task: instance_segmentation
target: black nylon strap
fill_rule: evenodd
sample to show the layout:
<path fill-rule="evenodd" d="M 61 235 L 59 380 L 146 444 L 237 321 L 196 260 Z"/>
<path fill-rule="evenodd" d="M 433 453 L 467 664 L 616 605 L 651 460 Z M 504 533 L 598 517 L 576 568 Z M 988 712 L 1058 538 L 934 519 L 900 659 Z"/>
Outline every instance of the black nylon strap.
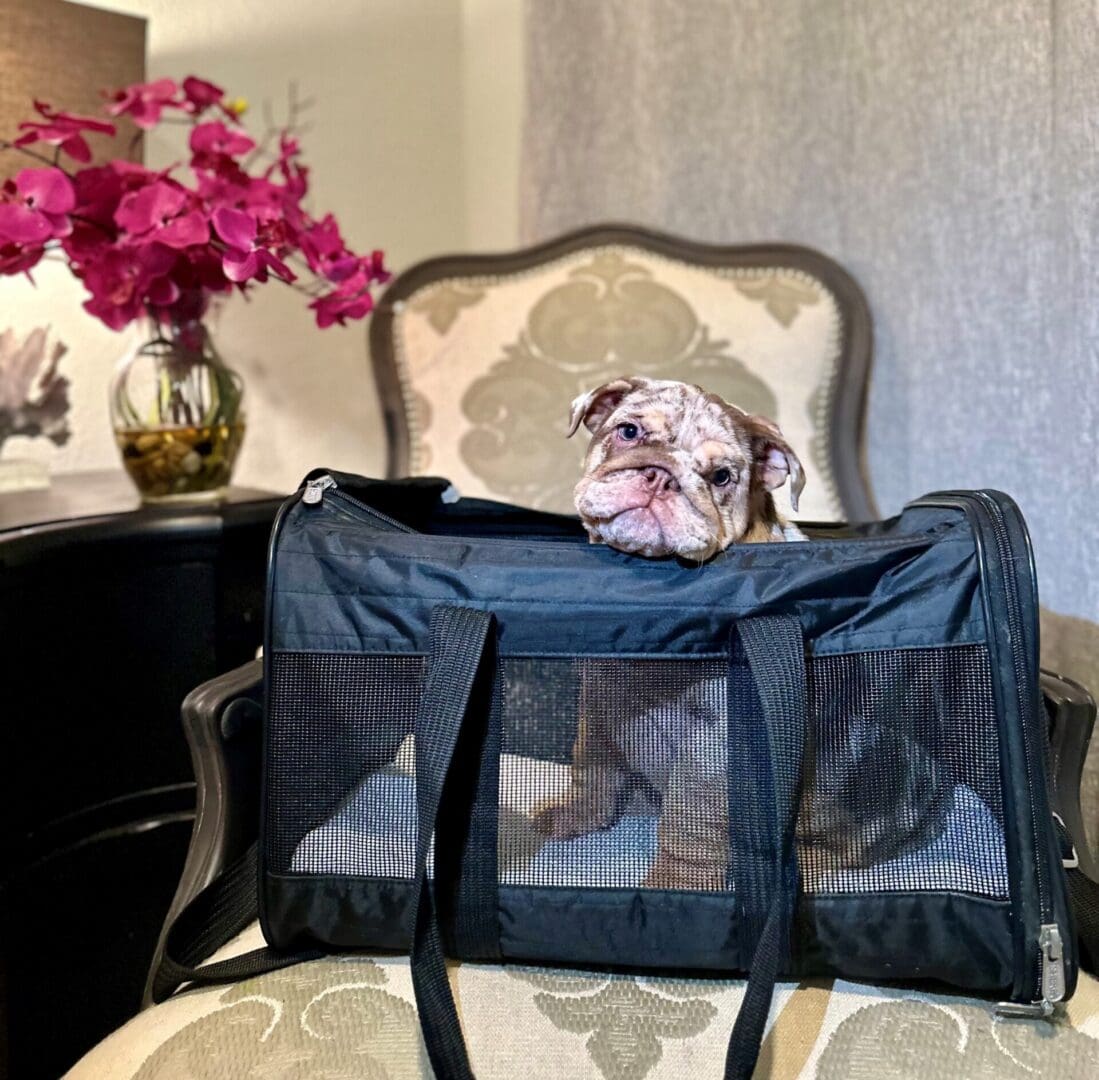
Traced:
<path fill-rule="evenodd" d="M 436 1076 L 448 1080 L 473 1080 L 454 1000 L 448 981 L 433 884 L 426 873 L 429 844 L 436 827 L 442 796 L 460 731 L 465 719 L 493 621 L 491 614 L 479 610 L 442 606 L 434 611 L 431 626 L 431 654 L 426 680 L 415 722 L 415 764 L 417 811 L 417 836 L 413 891 L 413 932 L 411 948 L 411 974 L 425 1045 Z"/>
<path fill-rule="evenodd" d="M 770 831 L 772 839 L 772 876 L 767 913 L 750 966 L 745 995 L 734 1026 L 726 1058 L 725 1080 L 748 1080 L 755 1068 L 778 974 L 786 967 L 798 880 L 795 838 L 808 715 L 804 646 L 799 623 L 791 617 L 765 616 L 741 621 L 736 628 L 759 698 L 769 749 L 773 818 Z M 734 768 L 730 745 L 729 768 Z"/>
<path fill-rule="evenodd" d="M 1066 877 L 1077 934 L 1080 945 L 1080 965 L 1093 974 L 1099 974 L 1099 885 L 1077 867 L 1066 870 Z"/>
<path fill-rule="evenodd" d="M 251 924 L 257 918 L 257 847 L 253 844 L 236 862 L 232 864 L 194 898 L 175 919 L 166 937 L 163 954 L 153 980 L 152 996 L 156 1003 L 164 1001 L 180 986 L 186 983 L 201 986 L 225 983 L 275 970 L 324 955 L 319 951 L 283 952 L 266 947 L 216 963 L 197 966 L 207 957 Z"/>
<path fill-rule="evenodd" d="M 1099 974 L 1099 884 L 1091 878 L 1077 865 L 1066 867 L 1065 872 L 1069 895 L 1079 946 L 1079 958 L 1080 966 L 1093 974 Z M 1058 816 L 1054 815 L 1054 828 L 1057 835 L 1063 860 L 1074 861 L 1074 842 L 1063 822 Z"/>
<path fill-rule="evenodd" d="M 490 614 L 472 609 L 445 607 L 437 610 L 432 623 L 431 661 L 415 726 L 418 825 L 415 868 L 411 973 L 425 1044 L 436 1076 L 450 1080 L 474 1080 L 447 976 L 433 885 L 427 874 L 427 857 L 459 735 L 470 707 L 493 621 Z M 768 737 L 773 796 L 775 841 L 772 898 L 752 962 L 743 1002 L 733 1030 L 726 1061 L 726 1080 L 750 1077 L 756 1063 L 777 976 L 786 964 L 798 871 L 793 839 L 805 737 L 806 700 L 804 650 L 798 623 L 794 619 L 767 617 L 741 621 L 737 630 L 758 693 Z M 256 851 L 255 846 L 194 899 L 172 926 L 154 986 L 154 999 L 160 1002 L 184 981 L 200 985 L 228 982 L 322 956 L 322 952 L 283 953 L 266 947 L 213 965 L 194 966 L 256 918 Z M 498 756 L 499 722 L 490 722 L 479 755 L 482 768 Z M 496 780 L 478 780 L 474 810 L 484 814 Z M 473 896 L 483 895 L 483 874 L 496 863 L 475 850 L 481 869 L 472 873 Z M 486 931 L 473 928 L 473 940 Z"/>
<path fill-rule="evenodd" d="M 727 690 L 727 762 L 734 766 L 727 769 L 728 830 L 730 887 L 735 889 L 739 941 L 757 944 L 761 940 L 771 908 L 774 891 L 774 865 L 779 843 L 776 830 L 774 781 L 772 774 L 770 741 L 761 699 L 741 636 L 735 629 L 731 635 Z M 750 957 L 742 947 L 739 951 L 739 964 L 746 971 L 750 965 Z"/>
<path fill-rule="evenodd" d="M 499 766 L 502 736 L 501 678 L 495 677 L 495 658 L 488 655 L 489 641 L 459 736 L 450 775 L 443 794 L 449 828 L 436 821 L 436 860 L 447 850 L 460 855 L 459 865 L 447 872 L 436 862 L 436 888 L 456 880 L 455 893 L 442 926 L 453 926 L 453 954 L 472 960 L 497 960 L 501 958 L 498 889 Z"/>

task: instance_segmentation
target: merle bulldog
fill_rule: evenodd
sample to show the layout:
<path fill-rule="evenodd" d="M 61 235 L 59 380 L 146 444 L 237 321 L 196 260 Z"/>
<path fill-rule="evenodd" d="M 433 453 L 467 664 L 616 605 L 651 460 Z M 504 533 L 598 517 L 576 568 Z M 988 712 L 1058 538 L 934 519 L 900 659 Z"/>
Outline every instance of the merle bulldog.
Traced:
<path fill-rule="evenodd" d="M 651 557 L 674 554 L 700 563 L 735 542 L 783 541 L 789 528 L 776 512 L 772 492 L 790 480 L 792 508 L 796 509 L 805 480 L 801 462 L 776 425 L 763 417 L 752 416 L 695 385 L 635 377 L 616 380 L 577 398 L 571 406 L 570 436 L 583 424 L 593 436 L 586 455 L 584 473 L 575 490 L 575 506 L 591 539 L 627 552 Z"/>
<path fill-rule="evenodd" d="M 583 424 L 592 435 L 575 496 L 576 508 L 592 542 L 644 557 L 675 556 L 701 564 L 733 543 L 787 542 L 805 537 L 777 512 L 772 492 L 789 482 L 793 509 L 806 482 L 797 454 L 774 422 L 748 413 L 693 384 L 624 376 L 578 397 L 571 406 L 570 436 Z M 641 685 L 625 707 L 599 700 L 609 692 L 605 680 L 581 674 L 579 726 L 573 752 L 570 792 L 534 808 L 534 825 L 548 838 L 563 840 L 613 826 L 630 808 L 659 813 L 657 854 L 643 884 L 658 888 L 721 889 L 727 886 L 729 795 L 724 680 L 704 679 L 668 691 Z M 826 865 L 846 868 L 870 866 L 929 841 L 942 827 L 949 789 L 943 766 L 916 743 L 881 724 L 856 719 L 839 738 L 810 752 L 798 830 L 799 854 L 804 858 L 817 849 Z M 863 781 L 872 765 L 873 790 Z"/>

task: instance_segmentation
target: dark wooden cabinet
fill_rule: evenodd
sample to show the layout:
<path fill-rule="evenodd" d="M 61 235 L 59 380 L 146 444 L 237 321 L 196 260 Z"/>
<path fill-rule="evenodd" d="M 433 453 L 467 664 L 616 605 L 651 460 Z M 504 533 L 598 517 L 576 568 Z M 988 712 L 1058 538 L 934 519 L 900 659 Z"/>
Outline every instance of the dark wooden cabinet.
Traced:
<path fill-rule="evenodd" d="M 148 960 L 182 865 L 193 815 L 193 785 L 189 756 L 179 723 L 179 703 L 194 686 L 253 657 L 262 637 L 267 540 L 280 496 L 236 488 L 220 504 L 144 508 L 121 473 L 89 473 L 57 478 L 49 492 L 0 495 L 0 647 L 3 675 L 0 737 L 0 930 L 4 937 L 0 1003 L 6 1014 L 7 1067 L 12 1076 L 56 1076 L 86 1048 L 138 1009 Z"/>

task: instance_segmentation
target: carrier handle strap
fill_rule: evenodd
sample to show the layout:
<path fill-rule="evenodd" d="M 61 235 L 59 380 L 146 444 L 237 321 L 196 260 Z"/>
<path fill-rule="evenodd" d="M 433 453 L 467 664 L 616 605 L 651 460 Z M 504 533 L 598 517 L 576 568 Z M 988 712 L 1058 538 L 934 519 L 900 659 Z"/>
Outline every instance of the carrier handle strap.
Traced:
<path fill-rule="evenodd" d="M 778 975 L 787 965 L 798 883 L 795 832 L 800 796 L 808 714 L 804 641 L 798 620 L 783 616 L 760 616 L 739 621 L 734 631 L 744 650 L 760 702 L 767 736 L 773 796 L 775 855 L 770 902 L 763 928 L 750 964 L 744 997 L 733 1029 L 726 1057 L 725 1080 L 748 1080 L 755 1069 Z"/>
<path fill-rule="evenodd" d="M 1066 879 L 1080 947 L 1080 966 L 1093 974 L 1099 974 L 1099 884 L 1090 878 L 1078 867 L 1066 868 Z"/>
<path fill-rule="evenodd" d="M 447 974 L 434 885 L 426 873 L 429 845 L 436 828 L 443 794 L 459 734 L 466 717 L 493 626 L 493 615 L 482 610 L 442 605 L 433 611 L 430 630 L 431 654 L 423 692 L 415 721 L 415 764 L 417 815 L 417 837 L 414 869 L 411 962 L 411 976 L 424 1041 L 435 1075 L 443 1080 L 474 1080 Z"/>
<path fill-rule="evenodd" d="M 1054 828 L 1059 841 L 1072 914 L 1074 919 L 1079 947 L 1079 966 L 1093 974 L 1099 973 L 1099 884 L 1088 875 L 1081 866 L 1073 841 L 1061 817 L 1055 814 L 1053 818 Z"/>
<path fill-rule="evenodd" d="M 435 893 L 426 871 L 429 843 L 439 815 L 444 787 L 493 626 L 492 616 L 480 610 L 442 606 L 433 613 L 431 632 L 431 660 L 416 722 L 417 831 L 411 973 L 425 1045 L 436 1076 L 446 1080 L 474 1080 L 446 970 Z M 743 1003 L 732 1032 L 726 1060 L 725 1080 L 749 1079 L 757 1061 L 777 976 L 786 964 L 798 877 L 794 840 L 804 750 L 807 709 L 804 649 L 800 626 L 795 619 L 775 616 L 742 620 L 736 627 L 758 692 L 768 737 L 774 797 L 776 847 L 771 905 L 751 964 Z"/>
<path fill-rule="evenodd" d="M 439 607 L 432 616 L 431 661 L 415 725 L 418 828 L 415 866 L 411 975 L 425 1043 L 436 1076 L 450 1080 L 474 1080 L 447 975 L 433 887 L 426 873 L 428 850 L 458 738 L 486 652 L 493 620 L 489 612 L 457 607 Z M 807 716 L 804 647 L 798 621 L 782 617 L 760 617 L 741 621 L 736 627 L 759 695 L 767 731 L 774 792 L 776 854 L 771 905 L 750 966 L 744 999 L 733 1029 L 726 1060 L 725 1080 L 748 1080 L 755 1067 L 778 974 L 785 966 L 797 887 L 797 867 L 794 841 Z M 154 979 L 154 1001 L 164 1001 L 180 984 L 207 985 L 230 982 L 325 955 L 319 950 L 288 953 L 265 947 L 215 964 L 195 965 L 255 920 L 257 901 L 257 852 L 255 844 L 192 900 L 175 920 L 166 939 L 163 959 Z"/>
<path fill-rule="evenodd" d="M 324 956 L 320 950 L 286 952 L 264 947 L 215 963 L 198 966 L 203 960 L 254 922 L 257 916 L 257 845 L 253 844 L 191 900 L 175 918 L 166 936 L 162 956 L 153 978 L 152 997 L 155 1003 L 163 1002 L 185 983 L 196 987 L 228 983 Z"/>

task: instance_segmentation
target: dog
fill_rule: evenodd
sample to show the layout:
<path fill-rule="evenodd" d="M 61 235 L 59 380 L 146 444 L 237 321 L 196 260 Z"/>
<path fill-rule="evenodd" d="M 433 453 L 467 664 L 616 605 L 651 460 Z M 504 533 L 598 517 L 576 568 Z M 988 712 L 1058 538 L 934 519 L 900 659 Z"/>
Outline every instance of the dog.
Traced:
<path fill-rule="evenodd" d="M 734 542 L 765 542 L 786 540 L 789 528 L 776 511 L 772 492 L 790 480 L 790 502 L 795 511 L 806 480 L 800 460 L 777 426 L 766 418 L 751 415 L 693 384 L 636 377 L 617 379 L 575 399 L 570 410 L 569 437 L 583 424 L 592 435 L 585 459 L 583 476 L 574 490 L 576 508 L 591 541 L 650 558 L 671 555 L 702 563 Z"/>
<path fill-rule="evenodd" d="M 591 434 L 582 476 L 575 489 L 575 505 L 590 541 L 649 558 L 674 557 L 701 564 L 733 544 L 802 540 L 805 536 L 777 513 L 773 493 L 788 482 L 794 510 L 805 483 L 803 466 L 787 439 L 770 419 L 753 416 L 696 385 L 634 376 L 613 380 L 575 399 L 570 410 L 569 436 L 584 425 Z M 581 664 L 578 734 L 573 748 L 571 791 L 534 808 L 533 824 L 547 838 L 563 840 L 613 826 L 626 812 L 658 812 L 657 853 L 643 884 L 648 887 L 706 890 L 725 889 L 729 870 L 726 689 L 724 678 L 633 679 L 616 688 L 604 662 L 588 661 Z M 802 854 L 845 868 L 871 865 L 897 854 L 899 834 L 907 847 L 925 842 L 943 823 L 948 785 L 941 766 L 923 748 L 877 724 L 854 725 L 842 747 L 821 747 L 811 756 L 797 834 Z M 860 772 L 873 758 L 899 799 L 900 810 L 879 807 L 860 781 Z"/>

